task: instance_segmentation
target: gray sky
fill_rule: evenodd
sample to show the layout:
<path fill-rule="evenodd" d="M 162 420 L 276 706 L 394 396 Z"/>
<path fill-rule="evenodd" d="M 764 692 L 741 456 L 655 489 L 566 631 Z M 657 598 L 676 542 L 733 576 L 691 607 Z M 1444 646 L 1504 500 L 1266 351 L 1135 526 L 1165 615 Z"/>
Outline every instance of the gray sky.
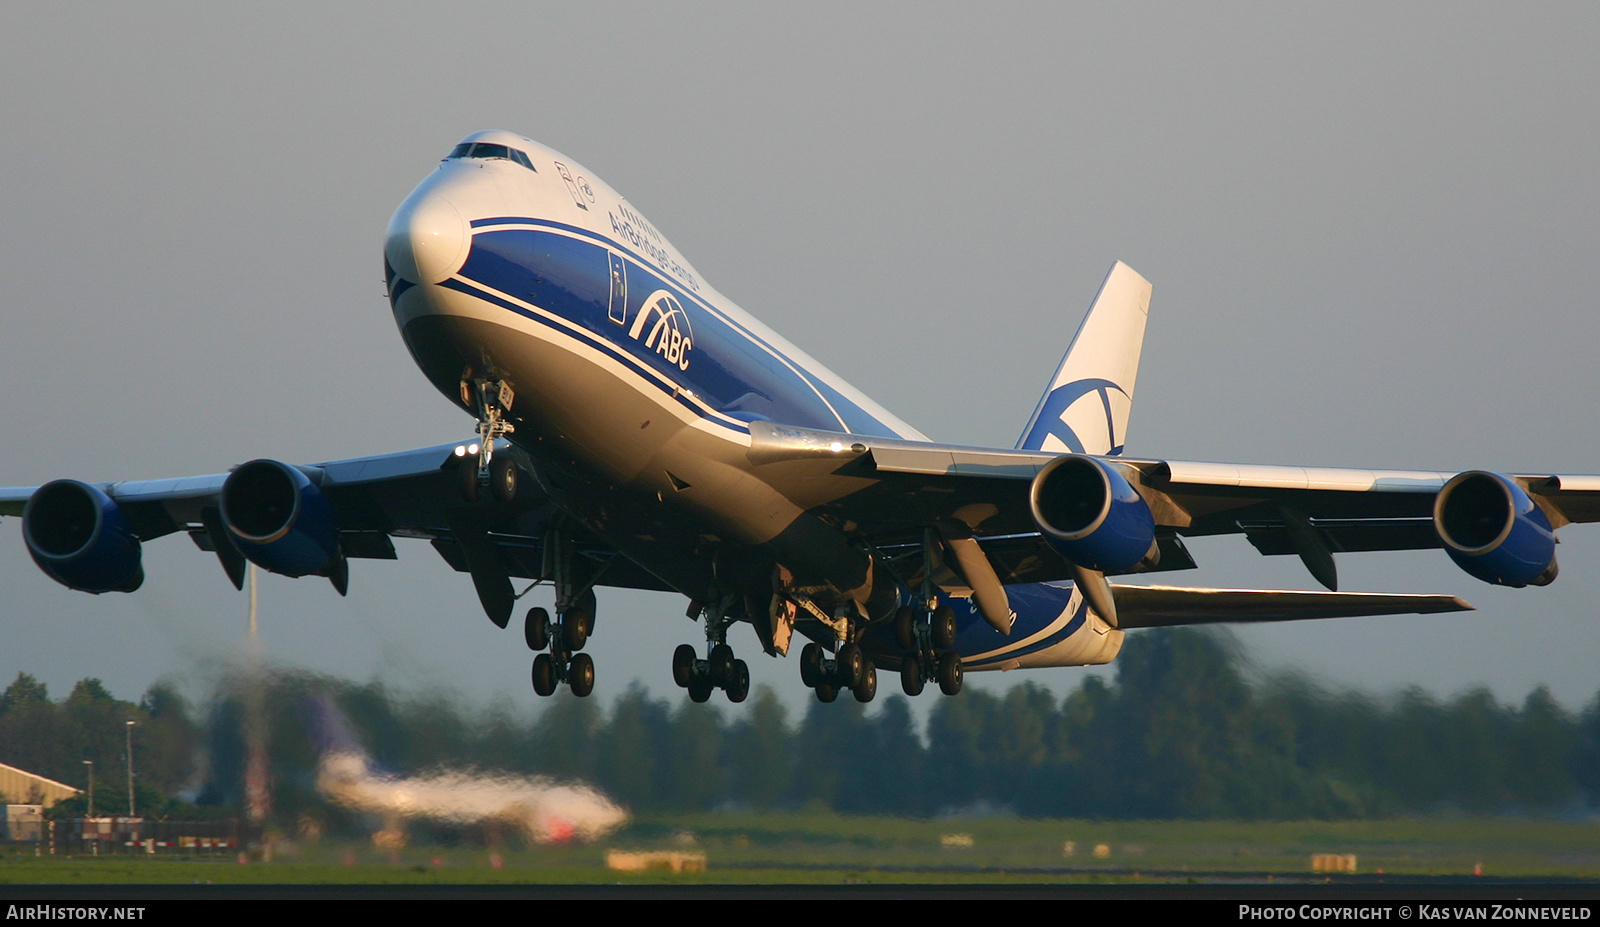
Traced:
<path fill-rule="evenodd" d="M 259 455 L 306 463 L 458 439 L 471 428 L 410 364 L 382 295 L 380 237 L 393 208 L 461 136 L 483 127 L 517 130 L 566 152 L 627 196 L 722 291 L 936 440 L 1011 446 L 1112 259 L 1126 260 L 1156 285 L 1128 450 L 1129 455 L 1312 465 L 1586 473 L 1600 471 L 1594 299 L 1600 204 L 1595 121 L 1600 10 L 1591 5 L 1007 5 L 488 5 L 15 5 L 0 17 L 0 72 L 6 128 L 0 135 L 0 263 L 6 281 L 0 354 L 0 484 L 211 473 Z M 1262 666 L 1304 666 L 1336 683 L 1386 690 L 1417 683 L 1443 696 L 1482 682 L 1510 700 L 1545 682 L 1574 709 L 1597 691 L 1600 526 L 1563 531 L 1561 578 L 1549 589 L 1506 591 L 1467 578 L 1439 552 L 1340 557 L 1344 589 L 1459 593 L 1481 609 L 1469 616 L 1337 620 L 1239 632 Z M 72 594 L 37 572 L 11 518 L 0 524 L 0 685 L 29 670 L 59 694 L 87 674 L 132 698 L 160 675 L 200 679 L 237 647 L 245 607 L 211 557 L 179 535 L 146 545 L 147 586 L 134 596 Z M 422 544 L 402 542 L 400 562 L 356 562 L 348 600 L 317 579 L 266 578 L 261 599 L 269 653 L 278 661 L 409 688 L 448 685 L 475 699 L 533 703 L 521 641 L 484 620 L 468 582 Z M 703 639 L 675 597 L 605 593 L 593 650 L 605 699 L 637 677 L 668 695 L 671 646 Z M 1294 558 L 1262 558 L 1236 537 L 1192 545 L 1202 570 L 1161 578 L 1197 585 L 1316 588 Z M 766 660 L 743 628 L 735 636 L 756 677 L 803 705 L 794 662 Z M 1009 675 L 1069 688 L 1084 671 L 1066 669 Z"/>

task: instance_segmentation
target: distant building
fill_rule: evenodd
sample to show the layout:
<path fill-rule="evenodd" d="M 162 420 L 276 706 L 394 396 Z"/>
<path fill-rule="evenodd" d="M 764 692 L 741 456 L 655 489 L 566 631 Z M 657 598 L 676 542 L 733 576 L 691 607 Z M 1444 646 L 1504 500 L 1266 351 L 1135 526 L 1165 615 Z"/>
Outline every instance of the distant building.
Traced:
<path fill-rule="evenodd" d="M 39 805 L 46 809 L 65 799 L 81 794 L 83 791 L 51 779 L 0 763 L 0 794 L 7 802 Z"/>

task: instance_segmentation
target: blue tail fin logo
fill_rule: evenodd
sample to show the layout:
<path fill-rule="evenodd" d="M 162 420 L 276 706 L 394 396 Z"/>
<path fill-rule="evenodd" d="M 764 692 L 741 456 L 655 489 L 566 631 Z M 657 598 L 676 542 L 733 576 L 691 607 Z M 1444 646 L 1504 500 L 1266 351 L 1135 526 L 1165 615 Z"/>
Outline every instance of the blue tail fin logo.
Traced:
<path fill-rule="evenodd" d="M 1018 449 L 1111 456 L 1123 453 L 1152 289 L 1151 284 L 1124 263 L 1114 263 L 1017 444 Z"/>

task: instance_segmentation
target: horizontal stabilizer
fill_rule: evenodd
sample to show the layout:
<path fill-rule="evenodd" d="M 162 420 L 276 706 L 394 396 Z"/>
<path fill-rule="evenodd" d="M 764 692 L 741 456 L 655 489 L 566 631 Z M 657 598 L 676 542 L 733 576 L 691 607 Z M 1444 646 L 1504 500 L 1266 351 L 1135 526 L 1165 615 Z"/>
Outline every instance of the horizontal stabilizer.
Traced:
<path fill-rule="evenodd" d="M 1472 606 L 1456 596 L 1440 595 L 1194 588 L 1112 584 L 1121 629 L 1129 629 L 1224 623 L 1253 623 L 1401 614 L 1426 614 L 1474 610 Z"/>

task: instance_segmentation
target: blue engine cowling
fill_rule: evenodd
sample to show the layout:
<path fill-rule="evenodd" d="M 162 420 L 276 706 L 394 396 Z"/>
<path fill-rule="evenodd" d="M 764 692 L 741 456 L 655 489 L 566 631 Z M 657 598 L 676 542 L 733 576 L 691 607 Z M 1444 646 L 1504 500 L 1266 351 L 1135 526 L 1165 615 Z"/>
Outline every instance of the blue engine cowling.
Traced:
<path fill-rule="evenodd" d="M 37 565 L 52 578 L 70 588 L 97 594 L 110 591 L 133 592 L 141 586 L 144 579 L 140 541 L 133 531 L 126 513 L 102 489 L 74 480 L 57 480 L 40 487 L 30 498 L 23 513 L 23 529 L 26 545 Z"/>
<path fill-rule="evenodd" d="M 325 575 L 340 561 L 339 530 L 332 506 L 325 495 L 300 470 L 278 461 L 260 458 L 237 467 L 226 479 L 220 495 L 220 513 L 224 528 L 241 555 L 266 570 L 286 576 Z"/>
<path fill-rule="evenodd" d="M 1489 583 L 1517 587 L 1548 584 L 1556 578 L 1555 535 L 1547 517 L 1518 484 L 1503 475 L 1482 471 L 1468 471 L 1455 476 L 1440 490 L 1434 504 L 1434 526 L 1449 556 L 1467 573 Z"/>
<path fill-rule="evenodd" d="M 1094 457 L 1069 454 L 1047 464 L 1034 479 L 1030 493 L 1030 511 L 1043 536 L 1058 553 L 1080 566 L 1106 573 L 1123 573 L 1154 565 L 1158 555 L 1153 514 L 1141 496 L 1114 467 Z"/>

